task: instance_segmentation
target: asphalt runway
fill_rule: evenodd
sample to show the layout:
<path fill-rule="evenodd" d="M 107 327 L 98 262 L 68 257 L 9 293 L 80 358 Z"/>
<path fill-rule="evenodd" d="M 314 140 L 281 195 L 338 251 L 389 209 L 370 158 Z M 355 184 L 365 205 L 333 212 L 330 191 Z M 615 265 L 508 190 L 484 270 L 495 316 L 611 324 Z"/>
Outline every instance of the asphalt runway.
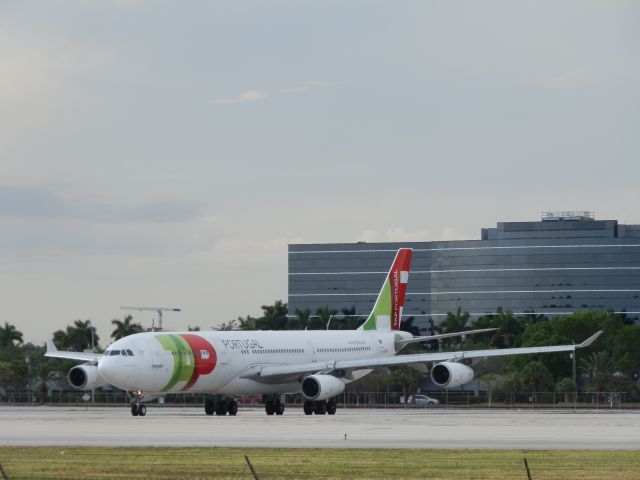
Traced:
<path fill-rule="evenodd" d="M 640 450 L 640 412 L 615 410 L 575 411 L 413 409 L 339 409 L 335 416 L 305 416 L 300 408 L 289 408 L 283 416 L 267 416 L 262 409 L 242 409 L 236 417 L 206 416 L 201 408 L 175 408 L 150 405 L 146 417 L 132 417 L 128 408 L 32 407 L 0 407 L 0 445 L 133 446 L 279 447 L 338 448 L 471 448 L 541 450 L 563 449 L 616 450 Z"/>

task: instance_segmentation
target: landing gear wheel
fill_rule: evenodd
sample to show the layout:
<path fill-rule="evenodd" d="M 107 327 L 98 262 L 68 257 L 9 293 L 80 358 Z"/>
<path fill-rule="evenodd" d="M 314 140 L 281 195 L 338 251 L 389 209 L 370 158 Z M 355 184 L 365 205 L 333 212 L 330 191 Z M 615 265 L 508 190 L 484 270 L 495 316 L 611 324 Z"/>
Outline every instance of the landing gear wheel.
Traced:
<path fill-rule="evenodd" d="M 275 414 L 276 408 L 275 402 L 271 401 L 273 400 L 268 400 L 265 405 L 265 408 L 266 414 L 270 416 Z"/>
<path fill-rule="evenodd" d="M 332 415 L 333 415 L 336 413 L 337 407 L 336 402 L 332 400 L 328 400 L 326 404 L 326 410 L 327 414 Z"/>
<path fill-rule="evenodd" d="M 285 404 L 282 402 L 278 401 L 276 402 L 275 411 L 276 415 L 283 415 L 283 414 L 285 410 Z"/>
<path fill-rule="evenodd" d="M 205 413 L 206 415 L 210 416 L 214 415 L 215 411 L 215 402 L 211 400 L 206 400 L 204 405 Z"/>
<path fill-rule="evenodd" d="M 314 411 L 316 415 L 322 415 L 326 414 L 327 410 L 327 406 L 325 401 L 317 401 L 319 402 L 315 402 L 315 406 Z"/>
<path fill-rule="evenodd" d="M 131 404 L 131 412 L 132 416 L 138 416 L 138 405 L 136 404 Z"/>
<path fill-rule="evenodd" d="M 215 411 L 216 415 L 223 416 L 227 414 L 227 406 L 226 402 L 224 402 L 220 401 L 216 405 Z"/>
<path fill-rule="evenodd" d="M 238 410 L 238 405 L 236 401 L 234 400 L 230 400 L 227 405 L 228 414 L 231 416 L 235 416 L 237 414 Z"/>
<path fill-rule="evenodd" d="M 312 401 L 307 400 L 307 401 L 304 402 L 303 408 L 305 415 L 312 415 L 314 411 L 314 405 Z"/>
<path fill-rule="evenodd" d="M 137 409 L 138 412 L 138 416 L 145 416 L 146 414 L 146 406 L 142 404 L 138 404 Z"/>

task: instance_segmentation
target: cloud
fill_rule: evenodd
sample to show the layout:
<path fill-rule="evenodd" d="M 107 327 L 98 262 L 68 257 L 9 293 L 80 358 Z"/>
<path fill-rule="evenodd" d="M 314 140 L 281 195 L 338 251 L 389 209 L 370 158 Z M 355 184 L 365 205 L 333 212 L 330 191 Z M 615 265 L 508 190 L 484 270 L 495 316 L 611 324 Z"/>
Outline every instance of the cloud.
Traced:
<path fill-rule="evenodd" d="M 69 78 L 76 79 L 82 76 L 90 74 L 98 68 L 98 60 L 90 55 L 90 49 L 71 45 L 59 39 L 50 39 L 46 44 L 40 43 L 24 45 L 16 42 L 15 35 L 5 30 L 0 32 L 0 57 L 6 69 L 0 79 L 0 101 L 17 101 L 49 98 L 62 88 L 70 84 Z"/>
<path fill-rule="evenodd" d="M 300 243 L 304 241 L 301 237 L 259 238 L 255 239 L 244 236 L 226 236 L 217 241 L 214 245 L 210 253 L 211 257 L 215 259 L 217 263 L 229 268 L 263 268 L 267 267 L 281 269 L 283 264 L 283 258 L 286 258 L 288 245 L 292 243 Z"/>
<path fill-rule="evenodd" d="M 388 229 L 386 232 L 386 240 L 393 242 L 404 242 L 421 241 L 425 241 L 429 238 L 431 234 L 427 231 L 423 230 L 412 232 L 400 227 L 398 228 Z"/>
<path fill-rule="evenodd" d="M 357 241 L 370 243 L 375 242 L 406 242 L 429 241 L 433 236 L 428 230 L 413 231 L 409 231 L 401 227 L 387 229 L 383 234 L 373 229 L 368 229 L 361 232 L 357 237 Z"/>
<path fill-rule="evenodd" d="M 281 93 L 287 95 L 302 95 L 310 91 L 310 90 L 327 86 L 326 82 L 319 80 L 309 80 L 311 81 L 306 81 L 299 85 L 291 87 L 288 87 L 281 89 Z"/>
<path fill-rule="evenodd" d="M 427 230 L 409 231 L 402 227 L 387 229 L 383 234 L 373 229 L 368 229 L 361 232 L 357 237 L 357 241 L 370 243 L 379 242 L 422 242 L 448 240 L 468 240 L 470 238 L 460 234 L 452 227 L 447 226 L 438 234 L 434 234 Z"/>
<path fill-rule="evenodd" d="M 0 186 L 0 217 L 21 218 L 55 218 L 75 216 L 77 211 L 73 205 L 49 190 L 30 187 Z"/>
<path fill-rule="evenodd" d="M 364 242 L 371 243 L 379 241 L 379 236 L 377 231 L 372 229 L 368 229 L 363 231 L 356 237 L 356 241 L 359 242 Z"/>
<path fill-rule="evenodd" d="M 65 197 L 45 187 L 17 186 L 7 186 L 0 185 L 0 218 L 9 218 L 34 220 L 41 219 L 82 219 L 108 223 L 177 223 L 191 221 L 203 215 L 204 209 L 202 204 L 195 201 L 171 199 L 161 199 L 143 202 L 127 204 L 106 203 L 94 198 L 88 198 Z"/>
<path fill-rule="evenodd" d="M 251 103 L 260 102 L 265 100 L 270 97 L 266 92 L 259 90 L 251 90 L 242 93 L 235 97 L 218 99 L 208 102 L 212 105 L 219 105 L 243 103 Z M 326 82 L 319 80 L 308 80 L 297 86 L 287 87 L 280 90 L 280 93 L 284 95 L 302 95 L 307 93 L 311 90 L 327 86 Z"/>
<path fill-rule="evenodd" d="M 472 240 L 473 238 L 464 235 L 459 233 L 456 229 L 450 226 L 446 226 L 440 233 L 440 237 L 439 240 L 449 241 L 458 240 Z"/>
<path fill-rule="evenodd" d="M 242 103 L 253 103 L 262 101 L 268 98 L 268 95 L 264 92 L 257 90 L 251 90 L 242 93 L 236 97 L 232 98 L 212 100 L 213 101 L 208 102 L 213 105 L 231 104 Z"/>

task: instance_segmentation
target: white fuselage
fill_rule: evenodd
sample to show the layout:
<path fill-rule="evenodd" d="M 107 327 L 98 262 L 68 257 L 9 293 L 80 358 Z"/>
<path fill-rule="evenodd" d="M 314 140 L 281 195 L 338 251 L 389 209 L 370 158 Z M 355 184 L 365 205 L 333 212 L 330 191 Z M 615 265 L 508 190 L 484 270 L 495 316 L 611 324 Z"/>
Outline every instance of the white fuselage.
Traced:
<path fill-rule="evenodd" d="M 301 391 L 300 378 L 273 378 L 269 379 L 243 378 L 243 374 L 257 367 L 276 365 L 289 365 L 382 357 L 396 355 L 395 343 L 398 338 L 412 337 L 408 333 L 396 331 L 382 331 L 339 330 L 335 331 L 217 331 L 195 332 L 151 332 L 136 334 L 119 340 L 110 345 L 98 362 L 99 374 L 108 382 L 122 389 L 153 394 L 187 392 L 238 395 L 297 393 Z M 367 374 L 372 370 L 358 370 L 341 379 L 346 383 Z"/>

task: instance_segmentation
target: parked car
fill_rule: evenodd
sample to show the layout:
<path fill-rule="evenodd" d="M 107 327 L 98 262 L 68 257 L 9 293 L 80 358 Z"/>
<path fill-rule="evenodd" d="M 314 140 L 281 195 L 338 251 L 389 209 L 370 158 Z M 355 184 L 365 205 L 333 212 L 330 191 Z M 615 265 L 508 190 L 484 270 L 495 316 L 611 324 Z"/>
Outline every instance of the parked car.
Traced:
<path fill-rule="evenodd" d="M 423 405 L 432 406 L 439 405 L 439 400 L 428 396 L 423 394 L 419 394 L 415 395 L 410 395 L 408 398 L 408 404 Z M 402 395 L 400 398 L 400 403 L 405 403 Z"/>

